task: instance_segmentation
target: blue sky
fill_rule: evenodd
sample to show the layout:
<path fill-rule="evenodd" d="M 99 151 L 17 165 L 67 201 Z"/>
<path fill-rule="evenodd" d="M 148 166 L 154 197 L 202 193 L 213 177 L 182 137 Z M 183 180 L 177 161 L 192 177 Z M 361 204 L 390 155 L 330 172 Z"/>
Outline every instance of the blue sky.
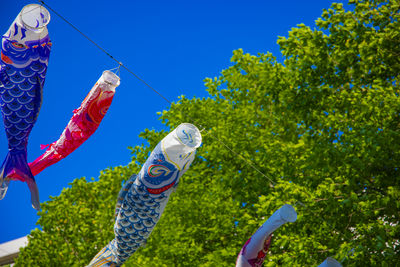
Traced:
<path fill-rule="evenodd" d="M 230 66 L 232 51 L 241 48 L 247 53 L 253 54 L 271 52 L 282 62 L 277 40 L 278 36 L 287 36 L 289 30 L 301 22 L 314 28 L 314 22 L 321 14 L 323 8 L 329 8 L 333 0 L 290 0 L 272 1 L 260 0 L 238 1 L 234 0 L 172 1 L 139 1 L 71 0 L 67 1 L 46 0 L 48 5 L 63 16 L 171 101 L 176 101 L 181 94 L 189 98 L 207 96 L 203 81 L 205 77 L 217 77 L 222 70 Z M 156 113 L 168 109 L 168 103 L 125 70 L 121 69 L 121 84 L 117 89 L 112 105 L 96 133 L 78 149 L 65 159 L 45 170 L 36 176 L 41 202 L 49 200 L 49 196 L 56 196 L 77 177 L 97 178 L 101 170 L 111 167 L 128 164 L 131 157 L 128 147 L 144 143 L 137 135 L 146 128 L 160 130 L 165 128 Z M 49 10 L 52 17 L 48 28 L 53 45 L 43 95 L 43 102 L 38 119 L 30 135 L 28 149 L 28 162 L 41 155 L 40 144 L 48 144 L 57 140 L 72 115 L 72 111 L 77 108 L 104 70 L 115 68 L 117 64 Z M 31 206 L 29 189 L 24 182 L 11 182 L 6 197 L 0 201 L 0 243 L 24 236 L 36 227 L 37 213 Z M 0 0 L 0 34 L 5 33 L 23 6 L 37 1 L 13 0 Z M 7 155 L 7 141 L 4 130 L 0 129 L 0 162 Z"/>

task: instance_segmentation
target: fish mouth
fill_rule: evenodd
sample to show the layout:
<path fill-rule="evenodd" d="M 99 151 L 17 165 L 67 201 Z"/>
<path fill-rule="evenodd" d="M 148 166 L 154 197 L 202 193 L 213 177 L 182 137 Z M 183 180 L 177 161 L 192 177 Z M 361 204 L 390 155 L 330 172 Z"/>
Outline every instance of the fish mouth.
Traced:
<path fill-rule="evenodd" d="M 20 22 L 22 23 L 23 27 L 32 31 L 38 33 L 42 32 L 46 27 L 50 21 L 50 14 L 48 10 L 44 7 L 42 5 L 36 4 L 29 4 L 25 6 L 24 6 L 18 16 Z"/>
<path fill-rule="evenodd" d="M 2 51 L 0 52 L 1 54 L 1 59 L 4 63 L 9 64 L 13 64 L 13 62 L 8 56 L 4 55 Z"/>

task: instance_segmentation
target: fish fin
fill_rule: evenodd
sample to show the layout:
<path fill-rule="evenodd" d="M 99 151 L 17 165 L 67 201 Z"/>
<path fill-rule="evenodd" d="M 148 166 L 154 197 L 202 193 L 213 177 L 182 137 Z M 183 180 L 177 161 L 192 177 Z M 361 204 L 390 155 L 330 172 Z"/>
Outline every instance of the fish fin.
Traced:
<path fill-rule="evenodd" d="M 34 179 L 27 179 L 27 183 L 31 193 L 31 199 L 32 207 L 37 210 L 40 211 L 40 207 L 39 194 L 38 188 L 36 183 Z"/>
<path fill-rule="evenodd" d="M 4 179 L 0 184 L 0 200 L 2 200 L 6 194 L 9 184 L 10 180 L 8 179 Z"/>
<path fill-rule="evenodd" d="M 5 162 L 3 162 L 3 163 L 0 170 L 0 184 L 2 184 L 4 180 L 5 176 L 4 178 L 4 168 Z"/>
<path fill-rule="evenodd" d="M 121 265 L 117 263 L 117 258 L 114 254 L 115 252 L 115 248 L 112 243 L 116 241 L 114 240 L 113 240 L 102 249 L 97 254 L 86 267 L 103 267 L 110 266 L 116 267 Z"/>
<path fill-rule="evenodd" d="M 136 178 L 136 175 L 132 175 L 125 183 L 122 187 L 118 195 L 118 197 L 115 210 L 115 218 L 116 220 L 118 215 L 121 207 L 124 199 L 125 199 L 127 193 L 130 189 Z"/>
<path fill-rule="evenodd" d="M 0 169 L 0 199 L 3 199 L 5 196 L 8 188 L 9 182 L 9 178 L 8 180 L 7 176 L 12 170 L 12 158 L 9 151 Z"/>
<path fill-rule="evenodd" d="M 40 144 L 40 149 L 42 150 L 46 149 L 51 145 L 49 144 L 44 144 L 46 145 Z"/>
<path fill-rule="evenodd" d="M 32 205 L 36 210 L 40 209 L 39 195 L 37 186 L 33 175 L 27 162 L 27 154 L 26 150 L 22 151 L 10 151 L 7 155 L 0 170 L 0 184 L 1 182 L 0 188 L 4 187 L 2 195 L 4 198 L 6 191 L 6 185 L 8 188 L 8 183 L 4 184 L 5 181 L 9 181 L 8 175 L 14 170 L 17 175 L 19 180 L 27 182 L 29 188 L 31 193 L 31 199 Z"/>

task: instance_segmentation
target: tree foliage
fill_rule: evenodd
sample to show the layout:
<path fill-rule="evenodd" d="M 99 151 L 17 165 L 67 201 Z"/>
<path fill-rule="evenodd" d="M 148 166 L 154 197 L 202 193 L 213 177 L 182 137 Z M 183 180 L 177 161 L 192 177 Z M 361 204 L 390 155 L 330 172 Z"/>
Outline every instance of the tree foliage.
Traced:
<path fill-rule="evenodd" d="M 149 239 L 146 247 L 138 250 L 124 266 L 233 266 L 237 255 L 244 243 L 275 210 L 285 203 L 293 204 L 298 214 L 298 220 L 279 229 L 275 234 L 264 266 L 315 266 L 330 255 L 348 266 L 393 266 L 400 261 L 399 228 L 400 192 L 399 168 L 400 156 L 400 102 L 399 98 L 400 48 L 400 4 L 396 1 L 370 0 L 350 0 L 353 10 L 347 11 L 339 4 L 333 4 L 316 22 L 316 30 L 300 24 L 290 31 L 287 37 L 279 37 L 278 42 L 285 60 L 281 64 L 270 54 L 249 55 L 238 49 L 233 53 L 232 66 L 223 71 L 220 77 L 204 80 L 210 97 L 188 99 L 183 96 L 159 117 L 171 129 L 183 122 L 191 122 L 203 129 L 203 145 L 199 148 L 197 158 L 182 180 L 177 192 L 173 194 L 161 219 Z M 149 144 L 132 148 L 132 164 L 104 170 L 97 181 L 76 180 L 58 196 L 43 204 L 38 223 L 44 231 L 35 230 L 31 233 L 28 246 L 23 249 L 17 261 L 17 266 L 83 266 L 113 237 L 114 207 L 121 183 L 139 170 L 152 149 L 166 133 L 146 130 L 141 135 Z"/>

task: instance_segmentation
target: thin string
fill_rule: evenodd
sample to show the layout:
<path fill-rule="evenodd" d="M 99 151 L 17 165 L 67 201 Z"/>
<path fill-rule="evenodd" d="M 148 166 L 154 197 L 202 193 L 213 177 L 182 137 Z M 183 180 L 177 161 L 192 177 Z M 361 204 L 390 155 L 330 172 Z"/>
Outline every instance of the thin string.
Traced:
<path fill-rule="evenodd" d="M 114 61 L 119 64 L 118 71 L 122 67 L 149 88 L 171 105 L 173 103 L 163 95 L 135 73 L 130 69 L 115 58 L 108 52 L 98 44 L 80 30 L 65 18 L 53 9 L 42 0 L 38 0 L 41 4 L 45 6 L 53 12 L 65 22 L 78 32 L 89 41 Z M 205 135 L 209 135 L 214 139 L 221 144 L 228 150 L 236 156 L 237 156 L 249 166 L 269 181 L 272 188 L 275 188 L 276 182 L 275 182 L 267 176 L 261 171 L 250 161 L 235 151 L 229 146 L 224 142 L 215 136 L 213 135 L 200 124 L 195 121 L 192 117 L 185 113 L 186 112 L 181 111 L 183 115 L 189 119 L 195 124 L 202 128 L 201 132 L 205 131 Z M 300 204 L 312 213 L 318 218 L 334 229 L 340 232 L 333 226 L 328 222 L 322 218 L 322 217 L 315 213 L 300 201 L 297 201 L 294 205 Z"/>
<path fill-rule="evenodd" d="M 107 70 L 113 72 L 119 77 L 120 77 L 120 70 L 122 63 L 120 62 L 118 66 L 119 67 L 117 67 Z"/>
<path fill-rule="evenodd" d="M 43 1 L 42 0 L 38 0 L 40 3 L 48 8 L 64 21 L 73 28 L 77 31 L 84 37 L 99 49 L 122 67 L 125 69 L 148 87 L 170 104 L 172 104 L 172 102 L 170 101 L 159 92 L 147 83 L 141 78 L 131 70 L 115 58 L 103 48 L 89 37 L 81 31 L 75 26 L 65 18 L 53 9 Z"/>
<path fill-rule="evenodd" d="M 48 8 L 69 25 L 73 28 L 94 45 L 113 60 L 119 64 L 119 67 L 123 67 L 126 70 L 136 78 L 164 99 L 168 103 L 171 105 L 173 103 L 155 89 L 131 70 L 114 57 L 108 52 L 93 40 L 81 31 L 64 17 L 53 9 L 42 0 L 38 0 L 40 3 Z M 250 161 L 240 154 L 235 151 L 229 146 L 224 142 L 211 133 L 204 127 L 189 115 L 185 112 L 181 111 L 183 115 L 192 121 L 193 123 L 201 128 L 203 128 L 202 131 L 205 131 L 207 135 L 214 139 L 222 145 L 228 150 L 243 161 L 249 166 L 269 181 L 272 188 L 274 188 L 277 183 L 270 178 L 261 171 Z M 326 223 L 334 229 L 336 229 L 330 223 L 321 218 L 321 216 L 315 216 Z M 309 210 L 315 215 L 317 215 L 306 206 L 302 204 L 305 208 Z M 301 203 L 300 201 L 295 203 Z"/>
<path fill-rule="evenodd" d="M 119 64 L 119 67 L 122 67 L 135 77 L 149 88 L 159 95 L 161 97 L 168 103 L 172 106 L 172 102 L 141 78 L 126 66 L 123 64 L 93 40 L 81 31 L 64 17 L 53 9 L 42 0 L 38 0 L 40 3 L 48 8 L 69 25 L 73 28 L 94 45 L 108 56 L 113 60 Z M 212 135 L 209 135 L 216 140 L 232 153 L 239 157 L 248 165 L 264 177 L 270 181 L 272 188 L 276 184 L 273 180 L 268 177 L 251 163 L 251 162 L 235 151 L 225 143 L 223 141 Z M 202 128 L 203 128 L 201 124 L 197 123 L 193 118 L 186 113 L 182 112 L 182 114 L 192 121 L 194 123 Z M 209 134 L 207 130 L 204 129 L 208 135 Z"/>
<path fill-rule="evenodd" d="M 215 136 L 211 134 L 209 136 L 217 141 L 221 144 L 228 150 L 240 158 L 247 164 L 256 171 L 264 177 L 270 181 L 270 186 L 273 188 L 275 188 L 276 182 L 275 182 L 271 179 L 268 177 L 262 172 L 250 161 L 245 158 L 240 154 L 236 152 L 225 143 L 219 139 Z M 206 133 L 207 136 L 210 132 L 204 129 L 203 129 Z"/>
<path fill-rule="evenodd" d="M 120 70 L 122 63 L 120 63 L 117 70 L 117 74 L 120 78 L 121 74 L 120 76 Z"/>

